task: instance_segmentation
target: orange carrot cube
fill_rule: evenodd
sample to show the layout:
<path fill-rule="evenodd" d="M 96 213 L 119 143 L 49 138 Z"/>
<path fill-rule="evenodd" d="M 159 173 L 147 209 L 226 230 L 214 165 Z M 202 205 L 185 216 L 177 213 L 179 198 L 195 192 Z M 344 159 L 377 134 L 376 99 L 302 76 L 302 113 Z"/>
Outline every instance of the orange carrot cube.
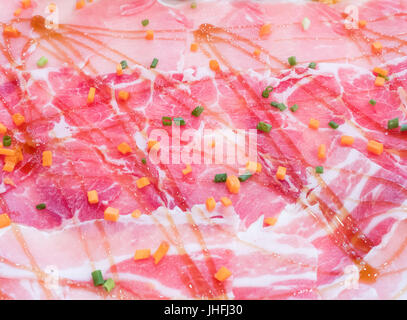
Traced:
<path fill-rule="evenodd" d="M 192 43 L 190 46 L 190 51 L 192 52 L 196 52 L 198 49 L 198 44 L 196 43 Z"/>
<path fill-rule="evenodd" d="M 30 7 L 31 5 L 31 0 L 22 0 L 21 3 L 23 8 L 26 9 Z"/>
<path fill-rule="evenodd" d="M 123 143 L 119 144 L 117 148 L 119 152 L 120 152 L 124 155 L 128 153 L 131 153 L 132 151 L 131 147 L 125 142 L 121 142 Z"/>
<path fill-rule="evenodd" d="M 147 30 L 146 33 L 146 39 L 149 40 L 153 40 L 154 38 L 154 31 L 152 30 Z"/>
<path fill-rule="evenodd" d="M 318 158 L 321 159 L 325 159 L 326 157 L 326 146 L 325 144 L 321 144 L 318 148 Z"/>
<path fill-rule="evenodd" d="M 210 60 L 209 62 L 209 66 L 211 70 L 216 72 L 220 70 L 220 68 L 219 64 L 217 60 Z"/>
<path fill-rule="evenodd" d="M 382 68 L 376 67 L 373 70 L 373 72 L 377 75 L 379 75 L 383 77 L 387 77 L 388 75 L 388 70 Z"/>
<path fill-rule="evenodd" d="M 82 9 L 85 5 L 85 0 L 77 0 L 76 5 L 76 9 Z"/>
<path fill-rule="evenodd" d="M 42 165 L 45 167 L 50 167 L 52 164 L 52 152 L 50 151 L 44 151 L 42 154 Z"/>
<path fill-rule="evenodd" d="M 91 87 L 89 90 L 87 101 L 88 105 L 89 104 L 94 102 L 96 89 L 97 88 Z"/>
<path fill-rule="evenodd" d="M 150 251 L 150 249 L 137 249 L 134 256 L 134 260 L 138 261 L 139 260 L 143 260 L 149 258 L 151 254 Z"/>
<path fill-rule="evenodd" d="M 382 51 L 382 44 L 378 41 L 376 41 L 372 43 L 372 49 L 373 53 L 380 54 Z"/>
<path fill-rule="evenodd" d="M 139 218 L 141 215 L 141 211 L 137 209 L 133 211 L 131 215 L 133 218 Z"/>
<path fill-rule="evenodd" d="M 116 65 L 116 73 L 119 77 L 120 76 L 123 74 L 123 69 L 121 64 L 120 63 Z"/>
<path fill-rule="evenodd" d="M 119 219 L 119 210 L 115 208 L 109 207 L 105 209 L 104 214 L 104 219 L 108 221 L 112 221 L 115 222 Z"/>
<path fill-rule="evenodd" d="M 192 168 L 191 167 L 189 164 L 187 164 L 185 169 L 182 170 L 183 175 L 186 175 L 192 172 Z"/>
<path fill-rule="evenodd" d="M 271 32 L 271 24 L 266 24 L 262 25 L 262 26 L 259 31 L 259 36 L 261 37 L 269 35 Z"/>
<path fill-rule="evenodd" d="M 220 200 L 222 204 L 226 207 L 230 206 L 231 204 L 232 206 L 232 201 L 227 197 L 221 197 L 221 199 Z"/>
<path fill-rule="evenodd" d="M 355 139 L 353 138 L 355 137 L 349 136 L 343 135 L 345 136 L 341 136 L 341 145 L 348 146 L 354 145 L 353 144 Z"/>
<path fill-rule="evenodd" d="M 381 155 L 383 151 L 383 144 L 373 140 L 371 140 L 368 142 L 367 149 L 368 151 L 373 153 L 377 155 Z"/>
<path fill-rule="evenodd" d="M 318 129 L 320 124 L 319 120 L 318 120 L 311 118 L 309 122 L 309 128 L 317 130 Z"/>
<path fill-rule="evenodd" d="M 16 126 L 18 126 L 22 125 L 25 121 L 25 117 L 19 113 L 17 113 L 12 115 L 13 122 L 14 122 Z"/>
<path fill-rule="evenodd" d="M 375 81 L 374 85 L 375 83 L 375 86 L 384 86 L 385 82 L 385 78 L 379 76 L 377 77 L 376 77 Z"/>
<path fill-rule="evenodd" d="M 7 132 L 7 128 L 4 124 L 0 123 L 0 134 L 5 134 Z"/>
<path fill-rule="evenodd" d="M 87 192 L 88 202 L 91 204 L 95 204 L 99 202 L 98 195 L 97 191 L 96 190 L 92 190 Z"/>
<path fill-rule="evenodd" d="M 13 171 L 15 166 L 15 162 L 6 161 L 3 167 L 3 171 L 10 172 L 12 172 Z"/>
<path fill-rule="evenodd" d="M 222 266 L 216 273 L 214 276 L 218 281 L 224 281 L 232 275 L 232 274 L 226 267 Z"/>
<path fill-rule="evenodd" d="M 275 217 L 269 217 L 264 219 L 264 224 L 269 225 L 267 226 L 272 226 L 276 224 L 277 220 L 277 218 Z"/>
<path fill-rule="evenodd" d="M 148 178 L 147 177 L 143 177 L 139 179 L 136 182 L 136 184 L 139 189 L 143 188 L 148 185 L 150 184 L 150 182 Z"/>
<path fill-rule="evenodd" d="M 9 214 L 3 213 L 5 214 L 0 214 L 0 228 L 3 228 L 9 226 L 11 223 L 11 221 L 8 215 Z"/>
<path fill-rule="evenodd" d="M 367 21 L 365 20 L 359 20 L 359 23 L 358 24 L 360 28 L 364 28 L 367 24 Z"/>
<path fill-rule="evenodd" d="M 240 187 L 240 183 L 239 178 L 233 175 L 229 175 L 231 176 L 227 176 L 226 183 L 226 187 L 228 188 L 229 192 L 235 194 L 239 193 Z"/>
<path fill-rule="evenodd" d="M 286 173 L 287 169 L 285 167 L 279 166 L 276 173 L 276 176 L 278 180 L 284 180 L 285 178 Z"/>
<path fill-rule="evenodd" d="M 212 212 L 215 208 L 216 206 L 216 202 L 214 198 L 212 197 L 208 198 L 207 197 L 206 204 L 206 208 L 208 212 Z"/>
<path fill-rule="evenodd" d="M 129 97 L 129 92 L 122 90 L 120 92 L 119 90 L 118 96 L 120 100 L 127 101 Z"/>
<path fill-rule="evenodd" d="M 169 245 L 166 241 L 162 241 L 159 247 L 153 255 L 155 265 L 156 264 L 158 264 L 166 254 L 167 253 L 169 249 Z"/>

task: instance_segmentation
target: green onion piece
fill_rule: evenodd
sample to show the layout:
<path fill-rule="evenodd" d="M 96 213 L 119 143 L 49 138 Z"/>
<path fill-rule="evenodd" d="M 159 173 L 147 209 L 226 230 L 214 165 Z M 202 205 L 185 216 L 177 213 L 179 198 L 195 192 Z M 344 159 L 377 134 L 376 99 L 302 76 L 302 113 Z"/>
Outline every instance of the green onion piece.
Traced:
<path fill-rule="evenodd" d="M 290 65 L 291 66 L 295 66 L 297 64 L 296 57 L 294 56 L 292 56 L 288 58 L 288 62 Z"/>
<path fill-rule="evenodd" d="M 252 175 L 251 173 L 246 173 L 242 175 L 241 175 L 238 177 L 239 181 L 243 182 L 249 179 Z"/>
<path fill-rule="evenodd" d="M 165 126 L 172 126 L 172 118 L 170 117 L 163 116 L 162 119 L 162 124 Z"/>
<path fill-rule="evenodd" d="M 46 208 L 46 204 L 45 203 L 41 203 L 37 205 L 36 204 L 36 209 L 41 210 L 45 209 Z"/>
<path fill-rule="evenodd" d="M 158 63 L 158 59 L 156 58 L 154 58 L 150 66 L 150 68 L 156 68 L 156 67 Z"/>
<path fill-rule="evenodd" d="M 268 98 L 270 93 L 271 92 L 273 91 L 273 87 L 271 86 L 267 86 L 262 93 L 262 95 L 264 98 Z"/>
<path fill-rule="evenodd" d="M 383 78 L 387 81 L 389 81 L 389 77 L 387 76 L 385 76 L 378 74 L 378 76 Z"/>
<path fill-rule="evenodd" d="M 302 21 L 302 26 L 304 31 L 308 30 L 311 24 L 311 22 L 309 18 L 305 17 Z"/>
<path fill-rule="evenodd" d="M 398 127 L 399 125 L 399 119 L 397 118 L 393 118 L 395 119 L 388 120 L 388 129 L 393 129 Z"/>
<path fill-rule="evenodd" d="M 299 106 L 296 104 L 294 104 L 291 108 L 290 106 L 290 111 L 295 112 L 298 110 Z"/>
<path fill-rule="evenodd" d="M 176 125 L 180 126 L 184 126 L 186 124 L 184 119 L 181 117 L 176 117 L 178 118 L 174 118 L 173 120 Z"/>
<path fill-rule="evenodd" d="M 123 70 L 127 68 L 128 68 L 128 64 L 126 60 L 124 60 L 120 62 L 121 65 Z"/>
<path fill-rule="evenodd" d="M 316 67 L 316 63 L 315 62 L 311 62 L 308 66 L 308 68 L 315 69 Z"/>
<path fill-rule="evenodd" d="M 278 107 L 279 103 L 275 101 L 273 101 L 269 104 L 274 107 Z"/>
<path fill-rule="evenodd" d="M 200 106 L 197 106 L 192 112 L 191 114 L 196 117 L 199 117 L 204 110 L 204 107 Z"/>
<path fill-rule="evenodd" d="M 91 273 L 94 285 L 95 286 L 99 286 L 104 284 L 104 281 L 103 276 L 101 270 L 96 270 Z"/>
<path fill-rule="evenodd" d="M 259 122 L 256 128 L 261 131 L 268 133 L 271 131 L 272 125 L 269 124 L 264 122 Z"/>
<path fill-rule="evenodd" d="M 319 174 L 321 174 L 325 171 L 324 170 L 323 166 L 318 166 L 315 168 L 315 172 Z"/>
<path fill-rule="evenodd" d="M 7 147 L 11 145 L 12 141 L 11 137 L 6 135 L 3 137 L 3 146 L 6 146 Z"/>
<path fill-rule="evenodd" d="M 227 174 L 225 173 L 221 174 L 216 174 L 214 180 L 214 182 L 226 182 L 227 176 Z"/>
<path fill-rule="evenodd" d="M 147 162 L 145 158 L 142 158 L 141 161 L 143 164 L 146 164 Z"/>
<path fill-rule="evenodd" d="M 339 126 L 340 125 L 333 121 L 330 121 L 329 124 L 330 127 L 334 129 L 337 129 Z"/>
<path fill-rule="evenodd" d="M 376 101 L 374 99 L 370 99 L 372 100 L 369 100 L 369 103 L 373 106 L 377 105 L 376 104 Z"/>
<path fill-rule="evenodd" d="M 141 23 L 143 26 L 147 26 L 149 24 L 149 20 L 147 19 L 145 19 L 141 21 Z"/>
<path fill-rule="evenodd" d="M 103 284 L 103 287 L 108 293 L 115 287 L 115 283 L 113 279 L 112 278 L 108 278 Z"/>
<path fill-rule="evenodd" d="M 191 4 L 191 8 L 194 9 L 197 7 L 197 4 L 194 0 Z"/>
<path fill-rule="evenodd" d="M 283 111 L 288 108 L 287 107 L 284 103 L 278 103 L 277 108 L 281 111 Z"/>
<path fill-rule="evenodd" d="M 37 66 L 39 67 L 43 67 L 48 63 L 48 59 L 46 57 L 42 56 L 37 62 Z"/>
<path fill-rule="evenodd" d="M 402 124 L 404 125 L 401 125 L 400 131 L 402 132 L 407 131 L 407 124 Z"/>

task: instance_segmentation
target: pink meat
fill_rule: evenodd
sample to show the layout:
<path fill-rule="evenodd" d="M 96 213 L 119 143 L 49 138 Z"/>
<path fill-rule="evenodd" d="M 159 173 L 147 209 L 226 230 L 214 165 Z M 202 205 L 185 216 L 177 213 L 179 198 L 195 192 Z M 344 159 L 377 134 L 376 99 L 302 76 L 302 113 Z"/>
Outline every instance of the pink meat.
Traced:
<path fill-rule="evenodd" d="M 399 31 L 406 29 L 407 1 L 344 1 L 331 6 L 309 1 L 299 3 L 239 1 L 204 1 L 194 10 L 186 3 L 170 5 L 157 1 L 125 0 L 96 0 L 77 11 L 69 1 L 56 0 L 60 21 L 57 31 L 48 31 L 43 26 L 47 1 L 33 0 L 31 8 L 23 10 L 19 20 L 12 17 L 18 1 L 0 11 L 0 21 L 15 26 L 22 35 L 16 38 L 2 37 L 0 60 L 0 122 L 6 126 L 14 147 L 20 147 L 24 157 L 12 173 L 0 172 L 1 206 L 14 223 L 0 230 L 0 299 L 264 299 L 405 298 L 405 228 L 407 157 L 406 132 L 387 129 L 387 120 L 398 117 L 401 124 L 407 123 L 406 36 Z M 223 183 L 214 183 L 214 176 L 219 173 L 238 175 L 244 164 L 192 164 L 192 173 L 183 175 L 184 163 L 155 163 L 149 156 L 147 145 L 150 135 L 160 128 L 173 138 L 172 127 L 162 127 L 162 116 L 183 117 L 187 124 L 180 128 L 180 135 L 190 129 L 254 129 L 260 120 L 273 125 L 270 134 L 257 132 L 257 160 L 263 169 L 241 184 L 239 194 L 231 194 Z M 133 261 L 134 250 L 149 248 L 154 252 L 163 240 L 171 244 L 167 254 L 156 266 L 152 259 Z M 351 31 L 344 28 L 343 9 L 350 4 L 358 5 L 360 18 L 368 21 L 365 28 Z M 110 294 L 92 285 L 91 272 L 97 269 L 115 280 L 116 287 Z M 375 87 L 373 69 L 377 65 L 390 71 L 389 79 L 383 87 Z M 384 143 L 384 153 L 378 157 L 365 150 L 369 139 Z M 108 206 L 120 209 L 120 219 L 116 223 L 103 220 L 103 212 Z M 232 271 L 232 276 L 223 283 L 215 279 L 214 274 L 222 265 Z M 294 113 L 269 106 L 271 101 L 284 102 L 288 107 L 298 103 L 299 109 Z M 53 165 L 47 169 L 41 165 L 44 150 L 53 150 Z M 356 136 L 353 147 L 341 147 L 340 138 L 343 134 Z M 353 267 L 359 279 L 357 288 L 345 287 Z M 115 74 L 116 64 L 125 59 L 130 66 L 121 77 Z M 134 152 L 124 156 L 116 149 L 120 142 L 127 142 Z M 99 204 L 88 204 L 87 190 L 98 190 Z M 23 113 L 26 123 L 19 127 L 14 126 L 11 114 Z M 259 37 L 259 29 L 265 23 L 271 23 L 272 31 L 268 37 Z M 208 197 L 216 197 L 216 210 L 208 213 L 204 204 Z M 326 144 L 327 158 L 323 162 L 316 156 L 319 144 Z M 372 54 L 372 41 L 383 43 L 382 55 Z M 277 166 L 287 167 L 286 180 L 276 179 Z M 218 61 L 222 70 L 216 73 L 208 68 L 210 58 Z M 148 177 L 151 184 L 141 189 L 135 185 L 139 177 Z M 307 128 L 310 118 L 317 118 L 321 124 L 318 131 Z M 87 104 L 88 91 L 92 86 L 97 88 L 95 102 Z M 262 98 L 261 93 L 268 84 L 275 88 L 268 99 Z M 43 55 L 50 60 L 44 69 L 38 68 L 36 62 Z M 204 106 L 205 112 L 197 118 L 190 113 L 198 105 Z M 300 23 L 305 16 L 311 20 L 310 30 L 303 31 Z M 219 201 L 224 195 L 232 200 L 233 206 L 225 208 Z M 298 65 L 290 69 L 286 58 L 296 55 Z M 277 217 L 275 226 L 265 226 L 263 218 Z M 155 31 L 153 42 L 144 39 L 147 28 Z M 131 93 L 127 102 L 119 99 L 121 89 Z M 136 208 L 144 214 L 138 220 L 129 216 Z M 160 59 L 156 69 L 149 69 L 153 57 Z M 316 175 L 314 167 L 323 164 L 324 174 Z M 47 209 L 39 211 L 34 207 L 39 203 L 47 203 Z M 327 124 L 333 120 L 341 126 L 335 131 Z M 197 52 L 189 51 L 192 42 L 200 44 Z M 310 62 L 317 62 L 316 70 L 306 68 Z M 213 149 L 200 150 L 202 158 Z M 140 20 L 150 20 L 148 27 L 143 27 Z M 254 49 L 262 49 L 259 57 L 253 55 Z M 190 141 L 181 141 L 181 148 L 189 146 Z M 377 101 L 375 107 L 368 103 L 371 98 Z"/>

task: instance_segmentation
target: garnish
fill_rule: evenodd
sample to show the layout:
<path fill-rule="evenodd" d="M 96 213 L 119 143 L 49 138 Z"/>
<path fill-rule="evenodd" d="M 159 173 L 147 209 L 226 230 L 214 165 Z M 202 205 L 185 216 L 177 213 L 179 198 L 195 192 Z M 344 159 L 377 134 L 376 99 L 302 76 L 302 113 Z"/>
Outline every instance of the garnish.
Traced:
<path fill-rule="evenodd" d="M 150 183 L 149 179 L 147 177 L 143 177 L 139 179 L 136 182 L 136 184 L 139 189 L 144 188 L 144 187 L 149 185 Z"/>
<path fill-rule="evenodd" d="M 308 68 L 315 69 L 316 67 L 316 63 L 315 62 L 311 62 L 308 66 Z"/>
<path fill-rule="evenodd" d="M 318 148 L 318 158 L 321 159 L 325 159 L 326 157 L 326 146 L 325 144 L 321 144 Z"/>
<path fill-rule="evenodd" d="M 119 210 L 115 208 L 109 207 L 107 207 L 104 212 L 104 219 L 108 221 L 116 222 L 119 218 Z"/>
<path fill-rule="evenodd" d="M 299 106 L 296 104 L 295 104 L 291 107 L 290 108 L 291 113 L 292 112 L 296 112 L 298 110 Z"/>
<path fill-rule="evenodd" d="M 155 265 L 156 263 L 157 265 L 166 254 L 169 248 L 169 244 L 165 241 L 162 241 L 159 247 L 153 255 Z"/>
<path fill-rule="evenodd" d="M 271 92 L 273 91 L 273 87 L 271 86 L 267 86 L 262 93 L 263 98 L 268 98 L 270 93 Z"/>
<path fill-rule="evenodd" d="M 42 56 L 37 62 L 37 66 L 40 67 L 46 67 L 44 66 L 48 63 L 48 59 L 46 57 Z"/>
<path fill-rule="evenodd" d="M 87 103 L 89 104 L 94 102 L 95 96 L 96 88 L 92 87 L 89 90 L 89 91 L 87 99 Z"/>
<path fill-rule="evenodd" d="M 288 59 L 288 64 L 289 62 L 290 66 L 295 66 L 297 64 L 296 57 L 294 56 L 290 56 Z"/>
<path fill-rule="evenodd" d="M 142 260 L 146 259 L 150 257 L 151 253 L 150 249 L 137 249 L 134 256 L 134 260 Z"/>
<path fill-rule="evenodd" d="M 216 206 L 216 202 L 214 198 L 213 197 L 209 197 L 209 199 L 208 197 L 205 203 L 206 207 L 206 208 L 208 212 L 212 212 L 215 208 Z"/>
<path fill-rule="evenodd" d="M 115 287 L 115 283 L 113 279 L 111 278 L 109 278 L 104 282 L 103 287 L 108 293 Z"/>
<path fill-rule="evenodd" d="M 394 129 L 399 127 L 399 119 L 397 118 L 393 118 L 395 119 L 388 120 L 388 129 Z"/>
<path fill-rule="evenodd" d="M 311 22 L 309 18 L 305 17 L 302 21 L 302 26 L 304 31 L 308 30 L 311 24 Z"/>
<path fill-rule="evenodd" d="M 315 167 L 315 172 L 319 174 L 321 174 L 325 171 L 324 170 L 323 166 L 319 166 Z"/>
<path fill-rule="evenodd" d="M 225 173 L 221 173 L 223 174 L 216 174 L 214 180 L 214 182 L 218 182 L 216 183 L 222 182 L 226 182 L 227 176 L 227 174 Z"/>
<path fill-rule="evenodd" d="M 368 142 L 367 149 L 368 151 L 377 155 L 380 155 L 383 151 L 383 144 L 373 140 L 371 140 Z"/>
<path fill-rule="evenodd" d="M 94 204 L 98 203 L 98 194 L 96 190 L 92 190 L 87 192 L 88 201 L 90 204 Z"/>
<path fill-rule="evenodd" d="M 372 106 L 375 106 L 376 105 L 376 101 L 374 99 L 370 99 L 369 102 Z"/>
<path fill-rule="evenodd" d="M 204 107 L 202 106 L 197 106 L 192 112 L 191 114 L 196 117 L 199 117 L 204 110 Z"/>
<path fill-rule="evenodd" d="M 162 119 L 162 124 L 165 126 L 172 126 L 172 118 L 167 116 L 163 116 Z"/>
<path fill-rule="evenodd" d="M 145 19 L 141 21 L 141 23 L 144 27 L 148 25 L 149 24 L 149 20 L 147 19 Z"/>
<path fill-rule="evenodd" d="M 128 68 L 128 64 L 126 60 L 124 60 L 120 62 L 120 66 L 121 65 L 123 70 L 127 68 Z"/>
<path fill-rule="evenodd" d="M 311 118 L 309 122 L 309 128 L 317 130 L 318 129 L 320 124 L 319 120 L 318 120 Z"/>
<path fill-rule="evenodd" d="M 330 121 L 329 124 L 330 127 L 334 129 L 337 129 L 339 127 L 339 123 L 338 125 L 335 121 Z"/>
<path fill-rule="evenodd" d="M 12 141 L 11 137 L 6 135 L 3 138 L 3 146 L 7 147 L 11 145 Z"/>
<path fill-rule="evenodd" d="M 154 58 L 150 66 L 150 68 L 156 68 L 156 67 L 158 63 L 158 59 L 156 58 Z"/>
<path fill-rule="evenodd" d="M 93 281 L 94 286 L 99 286 L 104 284 L 104 281 L 103 276 L 101 270 L 96 270 L 91 273 Z"/>
<path fill-rule="evenodd" d="M 276 178 L 279 180 L 284 180 L 285 178 L 286 173 L 287 169 L 285 167 L 279 166 L 276 173 Z"/>
<path fill-rule="evenodd" d="M 226 180 L 226 186 L 228 189 L 230 193 L 232 193 L 236 194 L 239 192 L 240 188 L 240 182 L 238 178 L 236 176 L 232 175 L 230 176 L 228 176 Z"/>
<path fill-rule="evenodd" d="M 343 135 L 345 136 L 341 136 L 341 145 L 350 146 L 354 143 L 354 137 L 350 136 L 349 136 Z"/>
<path fill-rule="evenodd" d="M 226 267 L 222 266 L 216 273 L 214 276 L 217 280 L 222 282 L 224 281 L 232 275 L 232 274 Z"/>
<path fill-rule="evenodd" d="M 36 206 L 37 211 L 38 210 L 42 210 L 46 208 L 46 204 L 45 203 L 41 203 L 37 205 Z"/>
<path fill-rule="evenodd" d="M 184 126 L 186 124 L 185 120 L 181 117 L 177 117 L 173 119 L 174 123 L 179 126 Z"/>
<path fill-rule="evenodd" d="M 50 167 L 52 164 L 52 152 L 48 150 L 42 153 L 42 165 L 45 167 Z"/>
<path fill-rule="evenodd" d="M 154 31 L 152 30 L 147 30 L 146 33 L 146 39 L 149 40 L 153 40 L 154 38 Z"/>
<path fill-rule="evenodd" d="M 272 125 L 269 124 L 264 122 L 259 122 L 256 128 L 257 128 L 257 130 L 267 133 L 269 133 L 271 131 Z"/>
<path fill-rule="evenodd" d="M 239 176 L 238 178 L 240 182 L 244 182 L 249 179 L 252 175 L 252 174 L 248 172 L 246 173 L 245 173 Z"/>

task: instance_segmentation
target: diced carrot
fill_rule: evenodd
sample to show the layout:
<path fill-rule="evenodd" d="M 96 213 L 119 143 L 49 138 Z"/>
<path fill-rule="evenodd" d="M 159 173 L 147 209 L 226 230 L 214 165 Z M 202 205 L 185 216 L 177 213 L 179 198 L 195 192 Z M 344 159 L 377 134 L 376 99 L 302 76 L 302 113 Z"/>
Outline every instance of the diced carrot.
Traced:
<path fill-rule="evenodd" d="M 259 36 L 262 37 L 270 34 L 271 32 L 271 24 L 266 24 L 262 25 L 262 26 L 259 31 Z"/>
<path fill-rule="evenodd" d="M 285 178 L 286 173 L 287 169 L 285 167 L 279 166 L 276 173 L 276 176 L 278 180 L 284 180 Z"/>
<path fill-rule="evenodd" d="M 262 167 L 261 163 L 257 163 L 257 165 L 256 172 L 259 173 L 261 172 L 262 168 Z"/>
<path fill-rule="evenodd" d="M 368 151 L 373 153 L 377 155 L 378 155 L 382 154 L 383 150 L 383 144 L 373 140 L 370 140 L 367 145 L 367 149 Z"/>
<path fill-rule="evenodd" d="M 154 38 L 154 31 L 152 30 L 147 30 L 146 33 L 146 39 L 149 40 L 153 40 Z"/>
<path fill-rule="evenodd" d="M 21 33 L 14 27 L 10 25 L 5 25 L 3 31 L 3 35 L 7 37 L 19 37 Z"/>
<path fill-rule="evenodd" d="M 4 213 L 2 214 L 0 214 L 0 228 L 3 228 L 9 226 L 11 223 L 11 221 L 8 215 L 9 214 Z"/>
<path fill-rule="evenodd" d="M 253 173 L 257 172 L 258 166 L 257 162 L 252 161 L 248 161 L 246 164 L 246 168 L 249 172 L 253 174 Z"/>
<path fill-rule="evenodd" d="M 18 160 L 17 162 L 17 156 L 13 155 L 15 156 L 6 156 L 5 158 L 5 162 L 10 162 L 14 164 L 17 164 Z"/>
<path fill-rule="evenodd" d="M 212 140 L 211 145 L 212 149 L 213 148 L 217 145 L 216 144 L 215 140 Z"/>
<path fill-rule="evenodd" d="M 150 249 L 137 249 L 134 256 L 134 260 L 143 260 L 149 258 L 151 254 L 150 251 Z"/>
<path fill-rule="evenodd" d="M 85 5 L 85 0 L 77 0 L 76 5 L 76 9 L 82 9 Z"/>
<path fill-rule="evenodd" d="M 153 255 L 155 265 L 156 264 L 158 264 L 164 256 L 165 256 L 169 249 L 169 245 L 166 241 L 162 241 L 160 245 Z"/>
<path fill-rule="evenodd" d="M 232 206 L 232 201 L 227 197 L 221 197 L 221 199 L 220 200 L 222 204 L 226 207 L 230 206 L 231 204 Z"/>
<path fill-rule="evenodd" d="M 52 13 L 55 12 L 56 8 L 56 4 L 54 3 L 50 3 L 47 7 L 47 8 L 51 14 Z"/>
<path fill-rule="evenodd" d="M 222 266 L 216 273 L 214 276 L 218 281 L 224 281 L 232 275 L 231 271 L 229 271 L 226 267 Z"/>
<path fill-rule="evenodd" d="M 208 212 L 210 212 L 214 210 L 216 206 L 216 202 L 214 198 L 212 197 L 208 198 L 207 197 L 206 204 L 206 208 Z"/>
<path fill-rule="evenodd" d="M 123 69 L 121 64 L 120 63 L 116 65 L 116 74 L 119 76 L 123 75 Z"/>
<path fill-rule="evenodd" d="M 149 152 L 152 148 L 153 148 L 157 150 L 160 148 L 160 145 L 158 141 L 153 140 L 149 140 L 147 144 L 147 148 Z"/>
<path fill-rule="evenodd" d="M 22 0 L 22 1 L 21 3 L 23 8 L 26 9 L 30 7 L 31 5 L 31 0 Z"/>
<path fill-rule="evenodd" d="M 211 70 L 216 72 L 220 70 L 220 68 L 219 64 L 217 60 L 210 60 L 209 62 L 209 66 Z"/>
<path fill-rule="evenodd" d="M 14 170 L 15 164 L 16 163 L 12 162 L 7 161 L 7 163 L 6 161 L 3 167 L 3 171 L 10 172 L 12 172 Z"/>
<path fill-rule="evenodd" d="M 94 102 L 96 89 L 97 88 L 91 87 L 89 90 L 87 101 L 88 105 L 89 104 Z"/>
<path fill-rule="evenodd" d="M 118 96 L 120 100 L 127 101 L 129 97 L 129 92 L 122 90 L 120 92 L 119 90 Z"/>
<path fill-rule="evenodd" d="M 311 118 L 309 122 L 309 128 L 317 130 L 318 129 L 320 124 L 319 120 L 318 120 Z"/>
<path fill-rule="evenodd" d="M 367 21 L 365 20 L 359 20 L 359 24 L 358 22 L 360 28 L 364 28 L 367 24 Z"/>
<path fill-rule="evenodd" d="M 378 41 L 376 41 L 372 43 L 372 49 L 373 53 L 374 53 L 378 54 L 382 52 L 382 44 Z"/>
<path fill-rule="evenodd" d="M 21 8 L 17 8 L 14 12 L 14 16 L 18 17 L 21 13 L 22 11 L 22 9 Z"/>
<path fill-rule="evenodd" d="M 15 155 L 17 159 L 17 163 L 18 162 L 23 160 L 23 155 L 21 147 L 17 147 L 15 151 Z"/>
<path fill-rule="evenodd" d="M 119 219 L 119 210 L 115 208 L 109 207 L 105 209 L 104 214 L 104 219 L 108 221 L 112 221 L 115 222 Z"/>
<path fill-rule="evenodd" d="M 25 121 L 25 117 L 19 113 L 16 113 L 12 115 L 13 122 L 14 122 L 16 126 L 18 126 L 22 125 Z"/>
<path fill-rule="evenodd" d="M 50 167 L 52 164 L 52 152 L 50 151 L 44 151 L 42 154 L 42 165 L 45 167 Z"/>
<path fill-rule="evenodd" d="M 373 70 L 373 72 L 377 75 L 379 75 L 383 77 L 387 77 L 388 75 L 388 70 L 378 67 L 375 67 Z"/>
<path fill-rule="evenodd" d="M 139 178 L 136 182 L 136 184 L 139 189 L 143 188 L 148 185 L 150 184 L 150 182 L 148 178 L 146 177 L 141 177 L 143 178 Z"/>
<path fill-rule="evenodd" d="M 12 149 L 0 148 L 0 155 L 11 156 L 15 156 L 16 152 L 16 151 Z"/>
<path fill-rule="evenodd" d="M 326 157 L 326 146 L 325 144 L 321 144 L 318 148 L 318 158 L 321 159 L 325 159 Z"/>
<path fill-rule="evenodd" d="M 4 124 L 0 123 L 0 134 L 5 134 L 7 132 L 7 128 Z"/>
<path fill-rule="evenodd" d="M 131 153 L 132 151 L 131 147 L 125 142 L 121 142 L 123 143 L 119 144 L 117 148 L 119 152 L 120 152 L 124 155 L 128 153 Z"/>
<path fill-rule="evenodd" d="M 10 185 L 15 186 L 14 182 L 13 181 L 13 180 L 7 177 L 5 178 L 3 179 L 5 180 L 3 180 L 6 185 Z"/>
<path fill-rule="evenodd" d="M 375 83 L 375 86 L 384 86 L 385 82 L 385 78 L 379 76 L 377 77 L 376 77 L 375 81 L 374 85 Z"/>
<path fill-rule="evenodd" d="M 276 224 L 277 220 L 277 218 L 275 217 L 269 217 L 264 219 L 264 224 L 269 225 L 267 226 L 272 226 Z"/>
<path fill-rule="evenodd" d="M 257 57 L 260 56 L 261 52 L 261 50 L 257 48 L 253 51 L 253 55 Z"/>
<path fill-rule="evenodd" d="M 349 146 L 353 145 L 355 139 L 353 138 L 355 137 L 349 136 L 343 135 L 345 136 L 341 136 L 341 145 Z"/>
<path fill-rule="evenodd" d="M 141 211 L 137 209 L 133 211 L 131 215 L 133 218 L 139 218 L 141 215 Z"/>
<path fill-rule="evenodd" d="M 240 183 L 239 178 L 233 175 L 229 175 L 231 176 L 227 176 L 226 182 L 226 186 L 228 189 L 230 193 L 234 193 L 235 194 L 239 193 L 240 187 Z"/>
<path fill-rule="evenodd" d="M 91 204 L 95 204 L 99 202 L 98 195 L 97 191 L 96 190 L 92 190 L 87 192 L 88 202 Z"/>
<path fill-rule="evenodd" d="M 198 44 L 196 43 L 192 43 L 190 46 L 190 51 L 192 52 L 196 52 L 198 49 Z"/>
<path fill-rule="evenodd" d="M 192 170 L 191 165 L 187 164 L 185 169 L 182 170 L 183 175 L 186 175 L 192 172 Z"/>

